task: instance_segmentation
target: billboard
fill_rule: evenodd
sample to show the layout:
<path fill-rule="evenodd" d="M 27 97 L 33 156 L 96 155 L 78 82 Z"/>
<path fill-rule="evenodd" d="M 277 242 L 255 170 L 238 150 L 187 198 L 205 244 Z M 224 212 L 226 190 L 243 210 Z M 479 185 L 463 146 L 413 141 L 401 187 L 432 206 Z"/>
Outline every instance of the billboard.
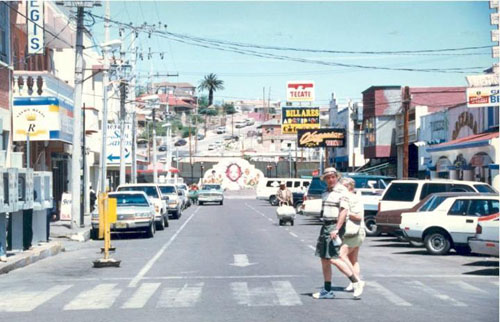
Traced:
<path fill-rule="evenodd" d="M 324 128 L 326 129 L 306 130 L 298 130 L 298 146 L 301 147 L 313 148 L 322 147 L 345 147 L 345 138 L 346 130 L 338 128 Z"/>
<path fill-rule="evenodd" d="M 287 102 L 311 102 L 315 100 L 315 85 L 313 81 L 291 81 L 287 83 Z"/>
<path fill-rule="evenodd" d="M 467 88 L 467 107 L 471 108 L 478 107 L 499 106 L 499 87 L 481 87 L 479 88 Z"/>
<path fill-rule="evenodd" d="M 320 112 L 319 107 L 282 107 L 282 119 L 281 126 L 282 134 L 297 134 L 297 130 L 302 129 L 320 129 Z"/>
<path fill-rule="evenodd" d="M 107 164 L 120 164 L 120 143 L 121 137 L 120 124 L 108 123 L 107 130 L 106 155 Z M 132 158 L 131 154 L 132 148 L 132 126 L 130 123 L 126 123 L 124 129 L 124 148 L 125 152 L 124 157 L 125 164 L 131 164 Z"/>

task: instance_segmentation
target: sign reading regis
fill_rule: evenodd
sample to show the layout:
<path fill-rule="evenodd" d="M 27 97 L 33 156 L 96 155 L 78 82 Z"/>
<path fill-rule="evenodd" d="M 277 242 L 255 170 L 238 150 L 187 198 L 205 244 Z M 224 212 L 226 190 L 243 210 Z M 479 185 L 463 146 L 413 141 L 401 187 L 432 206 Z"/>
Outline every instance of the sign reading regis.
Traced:
<path fill-rule="evenodd" d="M 307 147 L 311 148 L 322 147 L 345 147 L 345 129 L 333 128 L 325 128 L 327 129 L 307 130 L 298 130 L 298 147 Z"/>
<path fill-rule="evenodd" d="M 320 114 L 319 107 L 282 107 L 282 119 L 281 126 L 282 134 L 297 134 L 297 130 L 302 129 L 320 129 Z"/>
<path fill-rule="evenodd" d="M 315 100 L 314 81 L 292 81 L 287 83 L 287 102 L 311 102 Z"/>

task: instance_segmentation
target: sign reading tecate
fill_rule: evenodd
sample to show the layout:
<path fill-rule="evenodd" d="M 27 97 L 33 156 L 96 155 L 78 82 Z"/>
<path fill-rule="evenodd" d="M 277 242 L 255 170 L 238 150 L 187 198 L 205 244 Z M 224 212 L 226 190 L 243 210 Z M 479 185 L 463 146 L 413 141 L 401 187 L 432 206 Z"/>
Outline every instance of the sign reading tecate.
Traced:
<path fill-rule="evenodd" d="M 44 1 L 38 0 L 33 0 L 31 1 L 27 1 L 27 18 L 28 40 L 28 54 L 43 54 L 44 40 Z"/>
<path fill-rule="evenodd" d="M 315 100 L 314 83 L 313 81 L 292 81 L 287 83 L 287 102 L 311 102 Z"/>
<path fill-rule="evenodd" d="M 307 130 L 298 130 L 298 146 L 301 147 L 344 147 L 345 145 L 345 129 L 331 128 L 325 128 L 327 129 Z"/>
<path fill-rule="evenodd" d="M 320 114 L 319 107 L 282 107 L 282 134 L 296 134 L 298 129 L 320 129 Z"/>
<path fill-rule="evenodd" d="M 107 137 L 106 156 L 107 164 L 120 163 L 120 142 L 121 136 L 120 129 L 120 125 L 116 124 L 108 123 L 107 132 Z M 125 149 L 124 160 L 126 164 L 131 164 L 132 136 L 131 124 L 125 124 L 124 137 L 124 145 Z"/>
<path fill-rule="evenodd" d="M 467 88 L 467 105 L 469 108 L 476 107 L 499 106 L 500 104 L 499 91 L 499 87 L 482 87 L 480 88 Z"/>

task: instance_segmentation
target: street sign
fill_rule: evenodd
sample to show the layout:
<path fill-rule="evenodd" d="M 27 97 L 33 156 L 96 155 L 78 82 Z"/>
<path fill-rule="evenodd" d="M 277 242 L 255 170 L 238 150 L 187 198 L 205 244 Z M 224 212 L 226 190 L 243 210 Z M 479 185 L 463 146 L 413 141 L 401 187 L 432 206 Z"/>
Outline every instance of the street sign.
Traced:
<path fill-rule="evenodd" d="M 467 105 L 469 108 L 478 107 L 499 106 L 500 99 L 499 96 L 499 87 L 485 87 L 481 88 L 467 88 Z"/>
<path fill-rule="evenodd" d="M 107 134 L 107 139 L 106 156 L 107 164 L 120 164 L 120 138 L 121 140 L 120 125 L 118 124 L 108 123 Z M 131 164 L 132 156 L 131 158 L 132 144 L 132 129 L 131 124 L 125 124 L 125 135 L 124 139 L 125 153 L 124 158 L 125 164 Z"/>
<path fill-rule="evenodd" d="M 282 107 L 282 119 L 281 126 L 282 134 L 297 134 L 298 129 L 320 129 L 320 114 L 319 107 Z"/>
<path fill-rule="evenodd" d="M 313 81 L 291 81 L 287 83 L 287 102 L 311 102 L 315 100 L 315 89 L 314 85 L 315 85 Z"/>
<path fill-rule="evenodd" d="M 497 0 L 490 0 L 490 7 L 491 9 L 495 9 L 499 7 L 499 1 Z"/>
<path fill-rule="evenodd" d="M 499 30 L 497 29 L 493 30 L 491 30 L 491 38 L 493 42 L 498 42 L 499 40 Z"/>
<path fill-rule="evenodd" d="M 499 13 L 491 13 L 490 16 L 490 20 L 492 21 L 490 21 L 492 25 L 498 25 L 499 23 Z"/>
<path fill-rule="evenodd" d="M 326 129 L 304 130 L 298 130 L 298 147 L 306 147 L 310 148 L 325 147 L 345 147 L 345 134 L 346 130 L 339 128 L 324 128 Z"/>

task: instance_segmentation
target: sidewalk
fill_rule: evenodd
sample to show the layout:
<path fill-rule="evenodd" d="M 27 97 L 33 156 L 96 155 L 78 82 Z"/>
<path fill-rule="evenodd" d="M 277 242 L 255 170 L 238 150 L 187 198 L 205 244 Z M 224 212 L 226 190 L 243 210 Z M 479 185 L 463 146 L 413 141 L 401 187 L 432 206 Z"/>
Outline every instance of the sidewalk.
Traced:
<path fill-rule="evenodd" d="M 7 273 L 13 270 L 27 266 L 47 257 L 54 256 L 65 251 L 67 245 L 71 248 L 70 244 L 72 241 L 81 242 L 87 242 L 90 238 L 90 215 L 84 217 L 85 227 L 82 228 L 76 225 L 73 229 L 70 229 L 69 222 L 65 222 L 59 221 L 51 223 L 50 232 L 51 241 L 44 243 L 40 243 L 37 245 L 33 245 L 32 249 L 24 251 L 13 252 L 7 251 L 7 262 L 0 262 L 0 275 Z"/>

